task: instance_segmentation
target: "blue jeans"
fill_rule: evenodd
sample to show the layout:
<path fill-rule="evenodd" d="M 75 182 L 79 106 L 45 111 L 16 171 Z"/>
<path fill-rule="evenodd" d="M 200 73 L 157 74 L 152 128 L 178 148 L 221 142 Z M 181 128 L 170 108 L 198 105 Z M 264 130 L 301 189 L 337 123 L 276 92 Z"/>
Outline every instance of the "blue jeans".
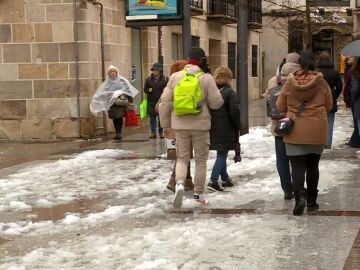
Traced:
<path fill-rule="evenodd" d="M 284 192 L 291 192 L 292 190 L 292 180 L 290 171 L 290 167 L 289 160 L 286 154 L 286 151 L 285 144 L 283 141 L 283 137 L 279 136 L 275 136 L 275 142 L 276 160 L 276 164 L 278 173 L 280 178 L 281 186 Z"/>
<path fill-rule="evenodd" d="M 226 150 L 218 150 L 217 153 L 217 157 L 214 165 L 212 171 L 210 179 L 212 183 L 216 183 L 218 180 L 219 176 L 221 176 L 221 180 L 224 182 L 226 182 L 229 180 L 229 176 L 227 172 L 227 167 L 226 162 L 228 154 L 228 151 Z"/>
<path fill-rule="evenodd" d="M 335 117 L 335 112 L 329 112 L 328 115 L 328 126 L 327 141 L 327 145 L 332 145 L 333 136 L 333 132 Z"/>
<path fill-rule="evenodd" d="M 160 121 L 158 119 L 157 121 L 158 115 L 152 114 L 150 114 L 150 124 L 151 132 L 152 134 L 156 134 L 157 124 L 158 126 L 158 130 L 160 135 L 162 135 L 163 131 L 163 130 L 160 125 Z"/>

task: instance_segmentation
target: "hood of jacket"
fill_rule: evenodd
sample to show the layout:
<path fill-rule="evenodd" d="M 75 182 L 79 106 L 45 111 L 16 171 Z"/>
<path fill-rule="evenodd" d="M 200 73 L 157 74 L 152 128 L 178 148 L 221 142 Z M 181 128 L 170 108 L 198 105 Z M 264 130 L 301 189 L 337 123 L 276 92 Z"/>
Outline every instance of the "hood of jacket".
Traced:
<path fill-rule="evenodd" d="M 288 82 L 289 84 L 290 90 L 294 95 L 296 98 L 302 101 L 308 102 L 308 101 L 312 100 L 317 93 L 318 89 L 317 87 L 321 84 L 324 79 L 322 73 L 314 71 L 310 71 L 305 75 L 304 76 L 301 72 L 297 72 L 293 74 L 291 73 L 288 78 Z"/>
<path fill-rule="evenodd" d="M 202 71 L 200 67 L 192 64 L 187 64 L 184 68 L 186 72 L 193 75 L 201 71 Z"/>

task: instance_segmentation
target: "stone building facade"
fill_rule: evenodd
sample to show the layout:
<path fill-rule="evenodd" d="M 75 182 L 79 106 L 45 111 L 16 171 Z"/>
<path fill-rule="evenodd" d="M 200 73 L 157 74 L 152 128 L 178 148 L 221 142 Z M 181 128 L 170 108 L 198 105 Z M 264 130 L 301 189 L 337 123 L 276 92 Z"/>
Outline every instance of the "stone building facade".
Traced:
<path fill-rule="evenodd" d="M 78 0 L 76 7 L 73 0 L 0 0 L 0 140 L 20 140 L 37 139 L 46 140 L 97 136 L 114 130 L 105 114 L 94 117 L 88 108 L 92 95 L 101 82 L 102 76 L 100 34 L 100 6 L 88 1 L 82 9 Z M 118 67 L 122 75 L 128 78 L 134 77 L 134 85 L 141 90 L 146 77 L 150 74 L 150 66 L 158 60 L 159 49 L 158 38 L 158 27 L 147 27 L 139 29 L 126 28 L 125 23 L 125 0 L 102 0 L 104 19 L 104 40 L 105 66 L 112 64 Z M 229 60 L 228 43 L 236 43 L 236 26 L 208 21 L 206 15 L 192 17 L 192 36 L 206 52 L 211 66 L 227 65 Z M 169 71 L 169 66 L 176 60 L 182 58 L 181 39 L 181 26 L 162 26 L 162 51 L 166 75 Z M 259 65 L 255 65 L 258 70 L 253 78 L 251 70 L 255 66 L 249 65 L 249 99 L 255 99 L 260 96 L 261 68 L 259 59 Z M 251 48 L 260 48 L 259 32 L 249 31 L 249 62 L 253 62 Z M 142 96 L 136 98 L 137 103 L 141 102 Z M 75 12 L 78 22 L 74 24 Z M 78 78 L 77 75 L 77 62 L 78 58 Z M 77 38 L 75 32 L 77 26 Z"/>
<path fill-rule="evenodd" d="M 285 7 L 268 3 L 273 1 L 263 0 L 263 31 L 261 34 L 261 44 L 269 44 L 267 41 L 271 40 L 271 45 L 262 47 L 264 55 L 264 70 L 263 79 L 265 83 L 274 76 L 277 68 L 286 54 L 294 51 L 299 52 L 307 47 L 307 27 L 305 15 L 305 0 L 299 0 L 287 1 Z M 335 67 L 339 69 L 340 63 L 343 59 L 340 55 L 340 50 L 348 43 L 352 40 L 353 32 L 353 14 L 356 14 L 352 4 L 356 0 L 344 0 L 340 1 L 324 0 L 310 0 L 312 39 L 312 46 L 315 53 L 319 51 L 327 51 L 331 56 L 334 63 Z M 302 10 L 302 15 L 296 14 L 295 10 Z M 291 24 L 292 22 L 301 22 L 295 26 Z M 281 1 L 278 3 L 286 3 Z"/>

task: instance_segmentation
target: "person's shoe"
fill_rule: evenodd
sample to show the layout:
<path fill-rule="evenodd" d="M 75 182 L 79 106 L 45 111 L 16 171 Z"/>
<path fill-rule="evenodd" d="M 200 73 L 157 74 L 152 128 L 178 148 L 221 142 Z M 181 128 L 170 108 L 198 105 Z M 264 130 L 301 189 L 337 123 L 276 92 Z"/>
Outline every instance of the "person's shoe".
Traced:
<path fill-rule="evenodd" d="M 184 190 L 187 191 L 194 190 L 194 185 L 192 181 L 192 180 L 191 176 L 190 178 L 187 178 L 184 183 Z"/>
<path fill-rule="evenodd" d="M 228 181 L 223 181 L 222 183 L 222 187 L 233 187 L 234 185 L 231 179 L 229 177 Z"/>
<path fill-rule="evenodd" d="M 284 192 L 284 199 L 286 200 L 290 200 L 294 198 L 294 194 L 291 190 L 290 192 Z"/>
<path fill-rule="evenodd" d="M 295 216 L 299 216 L 303 214 L 305 207 L 306 202 L 305 201 L 305 193 L 302 189 L 302 191 L 298 192 L 295 193 L 295 206 L 293 210 L 293 215 Z"/>
<path fill-rule="evenodd" d="M 319 209 L 319 205 L 316 202 L 318 194 L 318 190 L 317 190 L 314 192 L 309 192 L 309 190 L 306 191 L 307 206 L 307 210 L 310 211 L 315 211 Z"/>
<path fill-rule="evenodd" d="M 328 144 L 327 144 L 323 147 L 326 149 L 331 149 L 332 146 Z"/>
<path fill-rule="evenodd" d="M 169 181 L 166 187 L 167 189 L 175 193 L 175 189 L 176 185 L 175 177 L 170 177 Z"/>
<path fill-rule="evenodd" d="M 215 191 L 223 191 L 225 190 L 221 187 L 220 186 L 217 181 L 216 183 L 215 181 L 215 183 L 211 181 L 207 184 L 209 185 L 206 187 L 210 190 Z"/>
<path fill-rule="evenodd" d="M 149 139 L 153 139 L 156 138 L 156 134 L 154 134 L 152 133 L 149 137 Z"/>
<path fill-rule="evenodd" d="M 174 199 L 173 198 L 172 206 L 177 209 L 177 208 L 181 208 L 182 204 L 182 201 L 184 193 L 184 186 L 182 182 L 180 182 L 176 184 Z"/>
<path fill-rule="evenodd" d="M 201 204 L 204 205 L 208 204 L 209 202 L 210 201 L 206 200 L 204 194 L 197 194 L 195 193 L 193 197 L 194 197 L 194 201 L 195 200 Z"/>
<path fill-rule="evenodd" d="M 164 137 L 163 133 L 159 133 L 159 136 L 162 140 Z"/>
<path fill-rule="evenodd" d="M 121 134 L 122 133 L 116 133 L 114 139 L 115 140 L 121 140 L 122 139 Z"/>

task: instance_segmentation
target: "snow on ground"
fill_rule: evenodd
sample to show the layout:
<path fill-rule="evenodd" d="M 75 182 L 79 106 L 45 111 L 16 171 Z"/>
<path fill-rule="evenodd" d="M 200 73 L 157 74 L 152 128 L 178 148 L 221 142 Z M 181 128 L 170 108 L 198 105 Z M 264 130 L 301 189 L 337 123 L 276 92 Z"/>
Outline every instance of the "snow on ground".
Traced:
<path fill-rule="evenodd" d="M 67 203 L 83 198 L 94 198 L 104 195 L 111 195 L 117 203 L 113 205 L 109 204 L 103 212 L 88 214 L 68 213 L 65 218 L 56 222 L 50 221 L 34 221 L 0 222 L 0 237 L 7 239 L 26 234 L 32 236 L 54 233 L 63 233 L 96 227 L 123 218 L 147 218 L 164 216 L 164 210 L 170 208 L 172 195 L 165 187 L 171 173 L 174 162 L 162 159 L 149 160 L 145 159 L 126 159 L 134 154 L 130 151 L 111 149 L 86 152 L 61 160 L 23 169 L 16 173 L 0 179 L 0 212 L 22 211 L 29 212 L 32 207 L 50 207 Z M 7 257 L 2 260 L 2 269 L 74 269 L 98 269 L 99 265 L 104 269 L 177 269 L 175 265 L 182 265 L 182 269 L 192 269 L 201 262 L 209 260 L 209 256 L 203 255 L 201 247 L 206 246 L 212 253 L 221 245 L 219 254 L 226 265 L 237 265 L 236 262 L 245 269 L 259 269 L 252 264 L 253 254 L 268 250 L 272 251 L 269 258 L 264 258 L 264 263 L 270 263 L 269 269 L 275 269 L 276 242 L 277 236 L 284 234 L 289 235 L 298 233 L 293 218 L 279 217 L 273 220 L 267 216 L 245 216 L 225 218 L 213 218 L 168 224 L 166 222 L 159 228 L 144 228 L 131 230 L 124 234 L 115 234 L 105 237 L 89 236 L 73 243 L 61 244 L 35 250 L 22 257 Z M 228 172 L 236 184 L 228 193 L 207 193 L 210 204 L 203 207 L 218 208 L 232 208 L 257 200 L 274 201 L 283 196 L 275 166 L 274 139 L 271 135 L 268 127 L 256 127 L 251 129 L 250 133 L 241 137 L 242 151 L 242 162 L 234 164 L 232 152 L 228 156 Z M 335 160 L 323 159 L 320 163 L 320 194 L 341 184 L 357 166 L 346 160 Z M 336 119 L 334 137 L 334 150 L 342 147 L 351 130 L 349 113 L 340 113 Z M 209 176 L 217 153 L 211 151 L 208 163 Z M 188 196 L 184 201 L 184 207 L 200 207 Z M 187 257 L 177 256 L 181 250 L 186 250 Z M 281 249 L 281 256 L 287 256 L 285 251 Z M 287 226 L 293 226 L 293 230 L 286 230 Z M 130 248 L 123 249 L 129 242 Z M 225 227 L 226 234 L 221 234 Z"/>

